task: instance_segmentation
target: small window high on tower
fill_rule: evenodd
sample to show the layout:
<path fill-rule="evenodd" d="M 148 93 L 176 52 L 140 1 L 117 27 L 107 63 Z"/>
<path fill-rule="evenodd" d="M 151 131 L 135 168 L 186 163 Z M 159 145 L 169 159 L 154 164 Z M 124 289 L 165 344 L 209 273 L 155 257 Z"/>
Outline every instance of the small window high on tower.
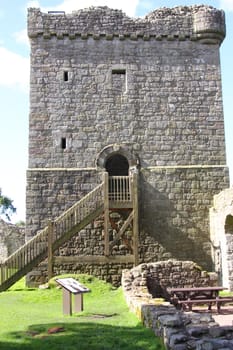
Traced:
<path fill-rule="evenodd" d="M 63 79 L 64 81 L 68 81 L 69 80 L 69 76 L 68 71 L 64 71 L 63 74 Z"/>
<path fill-rule="evenodd" d="M 126 92 L 126 70 L 124 69 L 112 69 L 112 87 L 114 91 L 118 93 L 122 93 Z"/>
<path fill-rule="evenodd" d="M 66 149 L 67 145 L 66 139 L 67 138 L 63 137 L 61 139 L 61 147 L 62 149 Z"/>

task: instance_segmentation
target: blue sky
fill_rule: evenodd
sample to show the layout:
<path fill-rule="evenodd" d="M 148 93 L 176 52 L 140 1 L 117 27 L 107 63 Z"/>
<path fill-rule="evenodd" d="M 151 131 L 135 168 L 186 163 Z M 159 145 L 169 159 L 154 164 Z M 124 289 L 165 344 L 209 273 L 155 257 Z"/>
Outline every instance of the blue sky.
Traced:
<path fill-rule="evenodd" d="M 181 5 L 207 4 L 224 10 L 226 15 L 227 36 L 221 47 L 221 59 L 223 90 L 227 160 L 231 176 L 231 184 L 233 184 L 233 116 L 232 109 L 233 95 L 232 91 L 233 79 L 232 57 L 233 51 L 233 0 L 196 1 L 174 0 L 132 0 L 128 1 L 122 0 L 44 0 L 33 1 L 25 0 L 0 0 L 0 100 L 1 104 L 0 125 L 1 134 L 0 141 L 0 186 L 2 193 L 12 199 L 17 209 L 17 214 L 12 217 L 12 223 L 21 220 L 25 220 L 25 206 L 26 172 L 28 159 L 27 155 L 28 135 L 29 93 L 29 60 L 30 50 L 26 32 L 27 18 L 27 7 L 40 7 L 42 11 L 55 10 L 63 10 L 67 12 L 90 6 L 101 6 L 106 5 L 113 8 L 120 8 L 130 16 L 142 16 L 159 7 L 171 7 Z"/>

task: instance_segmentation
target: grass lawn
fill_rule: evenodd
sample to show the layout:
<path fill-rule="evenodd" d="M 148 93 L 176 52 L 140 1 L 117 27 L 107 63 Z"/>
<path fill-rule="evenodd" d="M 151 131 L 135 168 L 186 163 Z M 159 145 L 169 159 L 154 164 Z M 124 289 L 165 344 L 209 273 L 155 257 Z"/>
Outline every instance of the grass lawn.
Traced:
<path fill-rule="evenodd" d="M 93 277 L 85 275 L 79 275 L 79 281 L 91 289 L 91 293 L 84 294 L 84 311 L 80 313 L 69 316 L 64 316 L 62 312 L 62 291 L 56 288 L 44 289 L 28 289 L 24 287 L 24 280 L 20 281 L 7 291 L 0 293 L 1 316 L 0 321 L 0 350 L 30 350 L 28 349 L 52 350 L 58 349 L 65 350 L 160 350 L 164 349 L 163 345 L 150 329 L 144 328 L 135 315 L 130 312 L 125 302 L 121 288 L 115 289 L 108 284 Z"/>

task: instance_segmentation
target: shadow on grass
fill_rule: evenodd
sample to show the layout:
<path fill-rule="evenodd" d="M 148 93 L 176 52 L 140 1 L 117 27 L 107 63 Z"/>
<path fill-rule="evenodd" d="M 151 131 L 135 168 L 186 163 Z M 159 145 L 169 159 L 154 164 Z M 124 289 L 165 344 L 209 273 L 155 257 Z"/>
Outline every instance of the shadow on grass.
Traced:
<path fill-rule="evenodd" d="M 36 289 L 34 288 L 29 288 L 25 289 L 25 287 L 21 287 L 23 288 L 16 288 L 7 290 L 10 292 L 27 292 L 36 291 Z M 6 290 L 5 292 L 7 292 Z"/>
<path fill-rule="evenodd" d="M 10 333 L 11 342 L 0 342 L 0 349 L 3 350 L 56 350 L 108 350 L 160 350 L 164 349 L 160 341 L 154 335 L 152 331 L 139 325 L 135 327 L 120 327 L 95 323 L 62 323 L 54 325 L 55 324 L 32 325 L 24 332 Z M 48 330 L 52 330 L 57 328 L 57 332 L 49 335 Z"/>

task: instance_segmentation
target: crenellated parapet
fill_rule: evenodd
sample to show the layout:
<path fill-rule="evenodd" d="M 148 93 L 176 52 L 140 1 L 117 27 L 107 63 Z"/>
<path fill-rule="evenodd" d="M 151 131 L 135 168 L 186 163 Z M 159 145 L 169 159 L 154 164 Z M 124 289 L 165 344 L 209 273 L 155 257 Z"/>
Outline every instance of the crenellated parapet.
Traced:
<path fill-rule="evenodd" d="M 27 240 L 48 225 L 48 220 L 54 220 L 100 184 L 105 177 L 105 197 L 103 211 L 96 221 L 85 228 L 76 234 L 57 251 L 54 263 L 56 273 L 88 273 L 96 275 L 118 285 L 122 270 L 130 268 L 138 259 L 141 264 L 174 259 L 181 261 L 192 260 L 206 270 L 212 269 L 212 249 L 209 231 L 208 209 L 212 204 L 213 196 L 229 186 L 229 175 L 226 163 L 220 58 L 220 46 L 225 36 L 225 23 L 224 12 L 210 6 L 196 5 L 156 9 L 142 18 L 130 18 L 121 11 L 103 7 L 92 7 L 67 14 L 63 11 L 44 13 L 39 9 L 30 8 L 28 14 L 28 32 L 31 46 L 30 65 L 29 166 L 27 177 Z M 42 263 L 37 271 L 29 276 L 31 280 L 46 276 L 46 269 Z M 139 192 L 140 201 L 138 208 L 130 212 L 130 205 L 136 207 L 135 201 L 129 201 L 130 195 Z M 124 203 L 113 207 L 112 200 L 118 192 L 121 199 L 124 192 Z M 124 177 L 138 174 L 138 188 Z M 80 213 L 76 212 L 70 215 L 70 223 Z M 106 171 L 111 178 L 107 181 Z M 137 224 L 137 212 L 140 224 Z"/>
<path fill-rule="evenodd" d="M 42 13 L 39 9 L 29 8 L 28 13 L 28 34 L 30 38 L 41 36 L 48 38 L 55 36 L 58 38 L 68 37 L 71 39 L 78 37 L 85 39 L 89 37 L 96 39 L 105 38 L 111 41 L 115 36 L 122 40 L 128 38 L 132 40 L 136 40 L 140 38 L 147 40 L 154 38 L 157 40 L 199 40 L 205 43 L 221 44 L 225 36 L 225 19 L 224 12 L 216 9 L 210 6 L 200 5 L 194 6 L 181 6 L 173 8 L 161 8 L 154 11 L 142 18 L 131 18 L 127 16 L 120 10 L 114 10 L 107 7 L 92 7 L 80 10 L 67 14 L 64 12 L 56 12 Z"/>

